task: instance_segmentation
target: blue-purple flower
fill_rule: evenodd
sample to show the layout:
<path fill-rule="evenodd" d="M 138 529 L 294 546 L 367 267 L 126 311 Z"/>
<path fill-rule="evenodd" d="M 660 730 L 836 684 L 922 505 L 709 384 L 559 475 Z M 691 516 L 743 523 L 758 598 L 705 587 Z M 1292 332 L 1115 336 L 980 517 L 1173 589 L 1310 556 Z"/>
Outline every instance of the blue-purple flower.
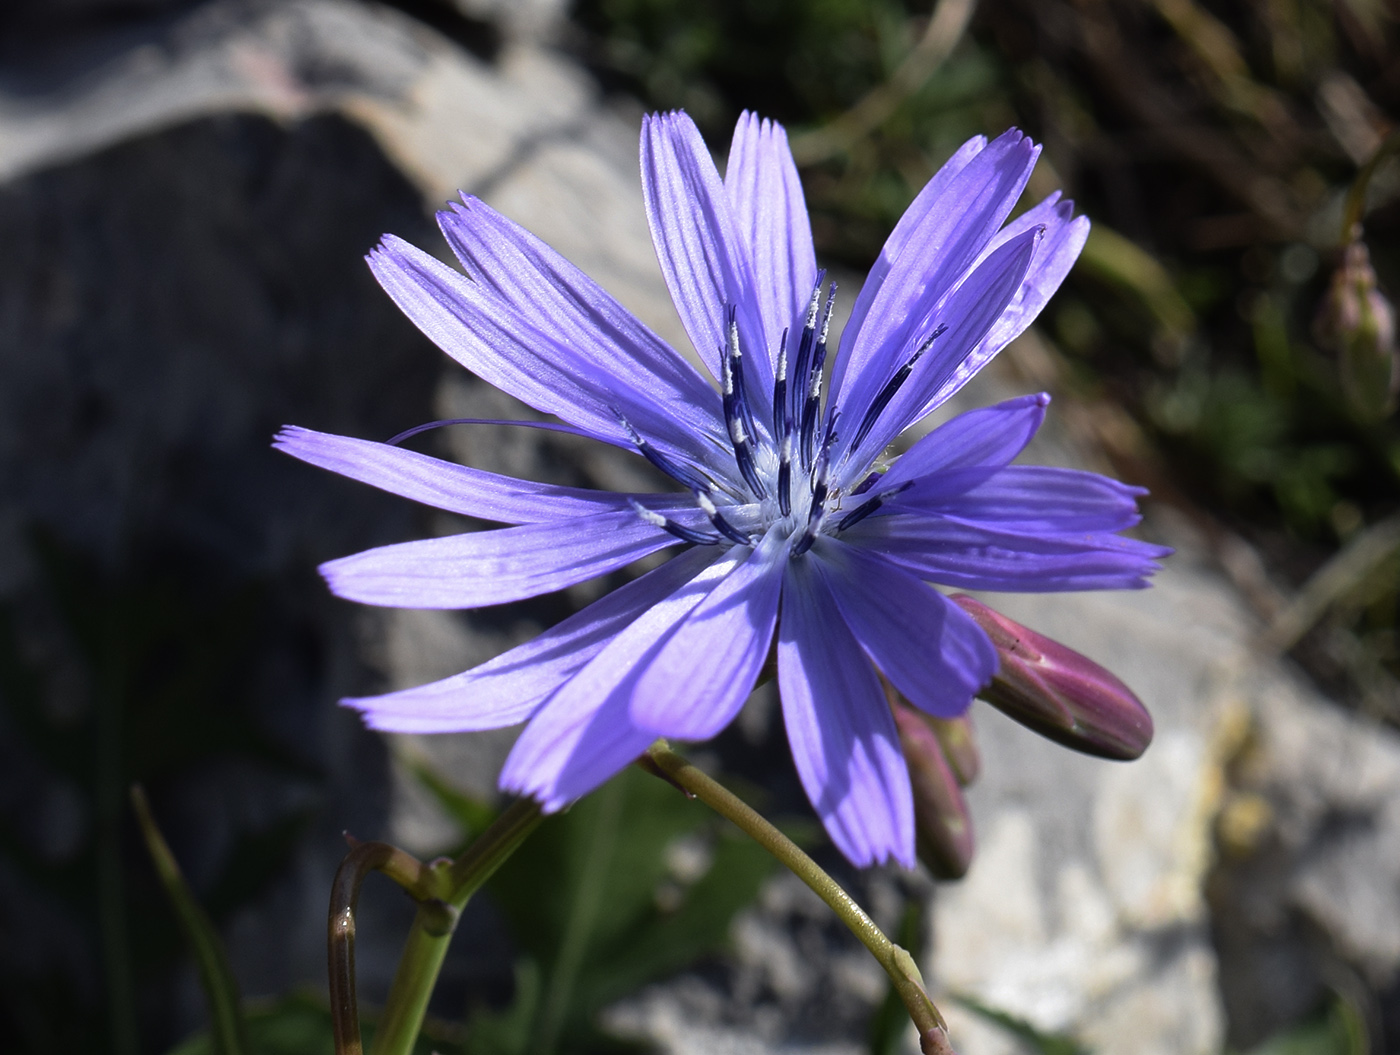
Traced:
<path fill-rule="evenodd" d="M 782 127 L 746 113 L 738 122 L 723 180 L 689 117 L 677 113 L 648 117 L 641 133 L 642 184 L 656 251 L 674 302 L 709 379 L 549 247 L 472 197 L 439 214 L 441 228 L 466 274 L 389 235 L 368 259 L 381 285 L 426 335 L 473 373 L 580 434 L 638 453 L 679 485 L 672 493 L 620 494 L 511 479 L 386 444 L 287 427 L 276 444 L 293 456 L 431 506 L 512 526 L 382 547 L 327 563 L 321 569 L 335 594 L 366 604 L 423 608 L 478 608 L 533 597 L 611 572 L 669 546 L 683 552 L 530 641 L 464 673 L 417 688 L 349 701 L 373 728 L 411 732 L 479 730 L 527 722 L 501 774 L 501 786 L 558 809 L 604 782 L 662 736 L 695 742 L 716 735 L 736 716 L 775 646 L 784 720 L 801 782 L 835 843 L 854 864 L 915 861 L 911 784 L 880 675 L 916 706 L 941 717 L 961 714 L 997 667 L 988 635 L 930 583 L 981 590 L 1050 591 L 1142 587 L 1166 550 L 1116 534 L 1137 522 L 1136 490 L 1089 472 L 1010 465 L 1039 427 L 1049 397 L 1033 395 L 956 416 L 887 462 L 891 441 L 950 397 L 1035 317 L 1079 254 L 1089 225 L 1055 194 L 1006 225 L 1039 151 L 1020 131 L 968 141 L 930 181 L 896 227 L 855 301 L 837 349 L 828 344 L 834 292 L 817 267 L 804 197 Z"/>

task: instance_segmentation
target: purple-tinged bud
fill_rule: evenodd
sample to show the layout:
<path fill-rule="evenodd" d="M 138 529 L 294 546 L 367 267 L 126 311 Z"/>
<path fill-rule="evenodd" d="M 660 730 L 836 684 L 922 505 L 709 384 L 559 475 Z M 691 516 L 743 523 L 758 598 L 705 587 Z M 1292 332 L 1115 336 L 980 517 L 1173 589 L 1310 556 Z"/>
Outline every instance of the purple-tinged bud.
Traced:
<path fill-rule="evenodd" d="M 955 1051 L 950 1042 L 945 1028 L 936 1026 L 920 1034 L 920 1048 L 922 1055 L 956 1055 Z"/>
<path fill-rule="evenodd" d="M 954 718 L 939 718 L 920 711 L 919 715 L 932 729 L 959 784 L 965 788 L 975 781 L 980 772 L 980 755 L 971 722 L 966 716 Z"/>
<path fill-rule="evenodd" d="M 1379 420 L 1393 411 L 1400 386 L 1400 357 L 1397 353 L 1395 310 L 1379 288 L 1366 245 L 1360 240 L 1358 227 L 1357 236 L 1344 247 L 1341 265 L 1335 272 L 1314 324 L 1314 337 L 1322 347 L 1337 356 L 1339 377 L 1344 394 L 1355 412 L 1365 420 Z"/>
<path fill-rule="evenodd" d="M 957 594 L 951 598 L 988 634 L 999 655 L 1000 666 L 991 683 L 977 694 L 1014 719 L 1049 738 L 1084 753 L 1119 761 L 1138 758 L 1152 740 L 1153 727 L 1151 716 L 1130 689 L 1109 671 L 1076 651 L 1020 625 L 969 596 Z"/>
<path fill-rule="evenodd" d="M 974 843 L 971 819 L 957 779 L 938 739 L 925 717 L 888 685 L 887 692 L 908 768 L 913 793 L 917 855 L 936 878 L 957 879 L 965 875 L 972 860 Z"/>

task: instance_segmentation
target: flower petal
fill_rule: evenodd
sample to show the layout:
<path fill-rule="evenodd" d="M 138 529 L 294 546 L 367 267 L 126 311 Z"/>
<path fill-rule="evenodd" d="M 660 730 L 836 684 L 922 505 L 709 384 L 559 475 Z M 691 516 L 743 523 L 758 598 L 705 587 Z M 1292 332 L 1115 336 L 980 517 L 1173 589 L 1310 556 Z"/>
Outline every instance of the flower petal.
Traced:
<path fill-rule="evenodd" d="M 341 704 L 361 711 L 368 727 L 387 731 L 422 733 L 473 731 L 509 726 L 527 720 L 548 697 L 645 612 L 674 593 L 721 555 L 713 548 L 699 547 L 683 552 L 668 562 L 610 593 L 531 640 L 469 670 L 435 682 L 382 695 L 342 699 Z"/>
<path fill-rule="evenodd" d="M 859 447 L 873 457 L 918 417 L 930 398 L 987 333 L 1020 288 L 1040 236 L 1038 228 L 1007 243 L 986 258 L 938 307 L 933 319 L 946 320 L 946 327 L 927 353 L 921 357 L 863 440 L 856 422 L 862 422 L 880 391 L 871 392 L 870 403 L 843 404 L 852 420 L 849 441 L 841 443 L 843 451 L 855 451 L 851 444 L 859 440 Z M 868 459 L 860 459 L 851 466 L 867 464 Z"/>
<path fill-rule="evenodd" d="M 980 468 L 992 472 L 1002 468 L 1019 455 L 1040 427 L 1050 400 L 1049 394 L 1041 393 L 1015 398 L 992 406 L 968 411 L 944 423 L 919 440 L 899 457 L 879 482 L 879 490 L 884 491 L 919 478 L 940 473 Z"/>
<path fill-rule="evenodd" d="M 856 331 L 847 324 L 832 386 L 833 395 L 842 406 L 865 407 L 926 336 L 933 309 L 962 278 L 988 245 L 1019 197 L 1040 150 L 1020 132 L 1012 128 L 970 159 L 946 186 L 909 233 Z M 941 318 L 952 321 L 950 313 Z"/>
<path fill-rule="evenodd" d="M 516 524 L 561 520 L 629 509 L 631 500 L 641 500 L 648 508 L 661 513 L 693 506 L 691 496 L 667 494 L 633 495 L 537 483 L 472 468 L 388 444 L 320 432 L 295 426 L 285 426 L 278 434 L 273 446 L 301 460 L 429 506 L 473 517 Z"/>
<path fill-rule="evenodd" d="M 555 415 L 606 442 L 631 449 L 633 445 L 618 417 L 620 411 L 657 449 L 692 464 L 701 463 L 737 479 L 728 459 L 719 456 L 725 445 L 717 423 L 706 432 L 688 432 L 673 411 L 655 401 L 646 390 L 619 382 L 609 371 L 537 327 L 485 287 L 398 238 L 387 235 L 367 259 L 378 281 L 415 325 L 448 354 L 485 381 L 538 410 Z"/>
<path fill-rule="evenodd" d="M 728 308 L 735 307 L 751 395 L 757 404 L 766 407 L 771 403 L 772 370 L 770 344 L 778 338 L 766 332 L 747 249 L 717 170 L 694 123 L 685 113 L 675 112 L 644 117 L 641 140 L 641 170 L 647 214 L 658 259 L 673 300 L 698 354 L 717 379 L 720 375 L 720 352 L 727 347 Z"/>
<path fill-rule="evenodd" d="M 783 126 L 746 111 L 736 123 L 724 180 L 737 228 L 747 245 L 767 337 L 766 354 L 776 355 L 777 341 L 785 327 L 798 334 L 810 294 L 817 277 L 816 260 L 804 194 Z"/>
<path fill-rule="evenodd" d="M 875 664 L 908 700 L 929 713 L 944 718 L 960 716 L 968 707 L 975 693 L 989 682 L 999 663 L 990 639 L 963 610 L 912 573 L 867 550 L 828 539 L 822 547 L 818 565 L 847 625 Z"/>
<path fill-rule="evenodd" d="M 685 430 L 700 434 L 710 432 L 723 439 L 717 427 L 722 415 L 717 391 L 687 362 L 611 296 L 549 246 L 474 197 L 467 196 L 438 214 L 439 227 L 468 274 L 539 330 L 588 360 L 594 369 L 669 410 Z"/>
<path fill-rule="evenodd" d="M 360 603 L 409 608 L 471 608 L 510 602 L 557 590 L 617 569 L 648 554 L 680 543 L 680 539 L 647 523 L 631 510 L 555 522 L 531 524 L 388 545 L 324 563 L 319 569 L 336 595 Z M 691 515 L 689 526 L 699 529 L 709 522 Z"/>
<path fill-rule="evenodd" d="M 1054 537 L 1018 533 L 938 515 L 914 512 L 868 517 L 843 533 L 843 541 L 872 549 L 934 582 L 958 588 L 1031 592 L 1143 588 L 1158 568 L 1155 561 L 1171 553 L 1169 549 L 1118 535 L 1089 533 Z"/>
<path fill-rule="evenodd" d="M 751 692 L 769 653 L 785 565 L 786 539 L 771 531 L 741 564 L 680 624 L 637 682 L 631 703 L 631 718 L 638 726 L 652 730 L 657 735 L 686 740 L 704 740 L 715 736 L 734 718 Z"/>
<path fill-rule="evenodd" d="M 1025 534 L 1059 535 L 1118 532 L 1141 522 L 1136 500 L 1147 491 L 1126 485 L 1101 475 L 1080 470 L 1039 466 L 1006 466 L 989 476 L 981 469 L 963 470 L 921 478 L 899 496 L 899 510 L 914 509 L 982 524 L 990 528 Z"/>
<path fill-rule="evenodd" d="M 1006 226 L 993 241 L 989 251 L 1035 227 L 1043 225 L 1045 232 L 1020 289 L 977 347 L 959 366 L 928 402 L 922 413 L 926 413 L 945 402 L 1034 321 L 1050 297 L 1059 287 L 1077 259 L 1088 236 L 1090 225 L 1087 217 L 1073 218 L 1073 202 L 1059 201 L 1057 192 Z"/>
<path fill-rule="evenodd" d="M 799 560 L 791 561 L 785 577 L 778 645 L 778 675 L 785 723 L 797 771 L 808 796 L 836 846 L 855 865 L 864 867 L 892 859 L 908 868 L 914 865 L 913 803 L 909 775 L 887 699 L 871 665 L 838 612 L 835 600 L 812 565 L 815 549 Z"/>
<path fill-rule="evenodd" d="M 542 706 L 516 742 L 499 778 L 502 789 L 539 798 L 547 811 L 556 810 L 598 786 L 638 756 L 657 736 L 633 723 L 628 712 L 634 686 L 676 626 L 744 559 L 737 547 L 726 552 L 680 588 L 639 615 Z"/>
<path fill-rule="evenodd" d="M 987 147 L 986 137 L 978 135 L 965 142 L 931 178 L 905 211 L 886 241 L 879 256 L 870 269 L 855 301 L 844 330 L 854 336 L 861 329 L 875 297 L 880 290 L 895 261 L 929 214 L 940 207 L 945 193 L 953 180 L 973 158 Z M 836 364 L 835 380 L 838 385 L 844 366 L 844 358 Z"/>

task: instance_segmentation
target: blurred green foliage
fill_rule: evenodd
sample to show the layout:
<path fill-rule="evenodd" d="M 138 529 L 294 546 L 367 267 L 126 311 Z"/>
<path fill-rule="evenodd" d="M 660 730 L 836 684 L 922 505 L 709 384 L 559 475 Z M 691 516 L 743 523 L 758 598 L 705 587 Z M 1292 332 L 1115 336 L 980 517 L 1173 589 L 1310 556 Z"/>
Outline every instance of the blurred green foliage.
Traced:
<path fill-rule="evenodd" d="M 1246 1055 L 1367 1055 L 1374 1050 L 1369 1042 L 1362 1016 L 1352 1002 L 1337 997 L 1324 1012 L 1309 1019 L 1297 1027 L 1280 1033 L 1249 1051 Z"/>
<path fill-rule="evenodd" d="M 725 946 L 733 915 L 752 902 L 775 863 L 765 851 L 703 806 L 664 782 L 629 768 L 598 791 L 543 824 L 488 882 L 487 891 L 506 918 L 519 949 L 515 999 L 505 1010 L 474 1009 L 467 1022 L 467 1055 L 581 1055 L 620 1050 L 620 1044 L 597 1027 L 596 1015 L 608 1004 Z M 451 809 L 453 800 L 438 799 Z"/>
<path fill-rule="evenodd" d="M 518 951 L 514 996 L 506 1007 L 472 1006 L 461 1024 L 429 1019 L 418 1047 L 450 1055 L 595 1055 L 634 1049 L 601 1028 L 596 1016 L 610 1003 L 724 948 L 733 916 L 752 901 L 775 865 L 770 855 L 703 806 L 658 779 L 631 768 L 566 811 L 548 819 L 487 883 L 487 895 L 505 916 Z M 248 1014 L 247 1029 L 254 1055 L 331 1051 L 331 1019 L 322 1004 L 296 996 Z M 424 764 L 410 767 L 441 807 L 470 835 L 481 832 L 495 812 L 461 793 Z M 170 1055 L 218 1055 L 209 1034 L 202 1033 L 177 1047 Z M 373 1016 L 367 1016 L 367 1035 L 372 1036 Z"/>
<path fill-rule="evenodd" d="M 252 660 L 268 622 L 264 595 L 253 585 L 218 589 L 181 562 L 111 574 L 47 534 L 37 533 L 32 547 L 43 577 L 39 596 L 0 605 L 0 715 L 12 750 L 21 749 L 36 768 L 25 775 L 30 802 L 0 812 L 0 860 L 25 888 L 23 904 L 42 904 L 60 934 L 70 925 L 95 947 L 77 953 L 102 966 L 98 1002 L 82 970 L 57 968 L 42 977 L 27 969 L 0 977 L 0 996 L 10 1020 L 28 1027 L 18 1045 L 34 1053 L 106 1050 L 121 1055 L 138 1051 L 137 1009 L 143 986 L 164 976 L 182 956 L 182 938 L 132 834 L 127 811 L 127 788 L 136 780 L 163 791 L 217 760 L 239 760 L 263 769 L 271 778 L 313 787 L 320 777 L 308 763 L 266 733 L 250 704 Z M 239 829 L 203 890 L 203 905 L 216 924 L 258 897 L 285 867 L 310 815 L 294 808 L 258 828 Z M 62 825 L 44 804 L 52 796 L 72 803 L 73 817 Z"/>

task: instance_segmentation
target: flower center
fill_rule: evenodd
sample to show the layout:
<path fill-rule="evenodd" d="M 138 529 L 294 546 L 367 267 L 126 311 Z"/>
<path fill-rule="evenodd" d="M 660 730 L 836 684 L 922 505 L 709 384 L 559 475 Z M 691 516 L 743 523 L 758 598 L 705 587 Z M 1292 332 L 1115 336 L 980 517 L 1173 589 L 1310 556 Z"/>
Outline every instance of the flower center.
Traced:
<path fill-rule="evenodd" d="M 735 307 L 727 311 L 727 346 L 721 350 L 720 379 L 724 424 L 743 485 L 710 479 L 703 471 L 683 465 L 657 451 L 618 415 L 638 451 L 660 470 L 690 490 L 713 530 L 705 531 L 686 526 L 633 502 L 639 517 L 689 542 L 708 545 L 729 542 L 752 547 L 773 530 L 789 540 L 789 557 L 801 557 L 823 532 L 843 531 L 876 511 L 892 494 L 877 494 L 843 511 L 842 495 L 859 496 L 874 486 L 880 477 L 873 473 L 849 492 L 832 485 L 832 450 L 837 438 L 838 410 L 822 406 L 822 388 L 836 288 L 833 282 L 822 300 L 823 273 L 813 289 L 793 359 L 789 362 L 787 329 L 781 335 L 775 371 L 771 421 L 757 422 L 748 384 Z M 925 353 L 947 327 L 938 325 L 871 401 L 842 460 L 847 464 Z"/>

